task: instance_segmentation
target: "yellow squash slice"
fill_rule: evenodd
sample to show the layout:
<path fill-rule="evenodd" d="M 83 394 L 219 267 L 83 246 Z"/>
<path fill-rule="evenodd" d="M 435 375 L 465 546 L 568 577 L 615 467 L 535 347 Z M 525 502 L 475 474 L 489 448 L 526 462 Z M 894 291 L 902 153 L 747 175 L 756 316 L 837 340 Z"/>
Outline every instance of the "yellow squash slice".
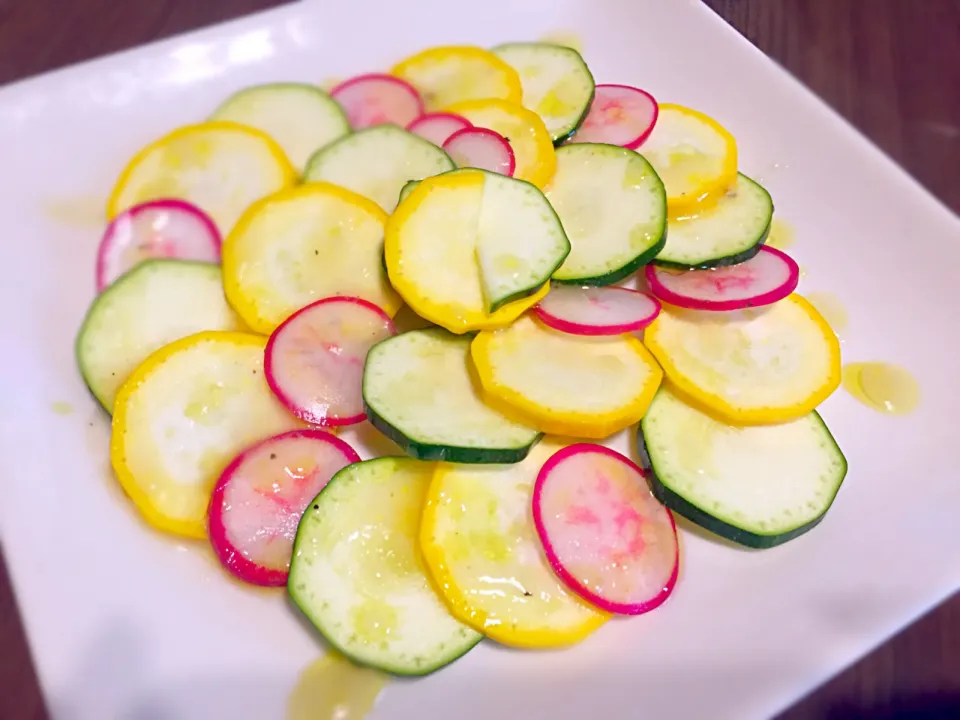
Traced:
<path fill-rule="evenodd" d="M 491 466 L 439 464 L 429 491 L 420 529 L 421 550 L 439 591 L 455 618 L 501 643 L 521 647 L 556 647 L 577 643 L 602 625 L 610 616 L 594 608 L 567 589 L 548 564 L 534 527 L 531 509 L 533 489 L 538 472 L 548 458 L 565 445 L 555 439 L 543 439 L 521 463 Z"/>
<path fill-rule="evenodd" d="M 149 524 L 171 533 L 200 539 L 206 537 L 207 509 L 213 485 L 225 467 L 245 446 L 300 425 L 272 394 L 262 372 L 266 338 L 246 333 L 212 331 L 192 335 L 168 345 L 150 355 L 121 386 L 115 401 L 111 441 L 111 463 L 122 487 Z"/>
<path fill-rule="evenodd" d="M 736 141 L 730 133 L 712 118 L 695 110 L 674 104 L 660 104 L 656 125 L 639 150 L 659 174 L 666 188 L 669 214 L 674 217 L 691 216 L 718 200 L 736 180 L 738 166 Z"/>
<path fill-rule="evenodd" d="M 522 86 L 518 75 L 512 67 L 492 53 L 482 48 L 471 46 L 439 46 L 422 51 L 400 62 L 392 69 L 391 73 L 413 85 L 424 100 L 425 109 L 429 112 L 440 110 L 460 101 L 488 98 L 498 98 L 518 103 L 522 96 Z"/>
<path fill-rule="evenodd" d="M 227 299 L 251 329 L 267 335 L 294 312 L 312 302 L 334 295 L 356 296 L 378 305 L 392 317 L 402 304 L 387 281 L 382 259 L 384 226 L 387 216 L 374 202 L 342 188 L 326 183 L 309 183 L 266 198 L 250 207 L 224 242 L 222 252 L 224 287 Z"/>
<path fill-rule="evenodd" d="M 529 182 L 543 189 L 555 174 L 557 161 L 551 136 L 540 116 L 516 102 L 496 99 L 482 99 L 462 102 L 448 107 L 447 111 L 464 117 L 476 126 L 493 130 L 508 140 L 514 152 L 516 165 L 513 176 Z"/>
<path fill-rule="evenodd" d="M 121 173 L 108 201 L 107 212 L 109 219 L 139 203 L 160 198 L 180 198 L 190 202 L 207 212 L 216 223 L 222 235 L 227 234 L 250 204 L 295 183 L 298 177 L 281 147 L 267 135 L 256 129 L 230 122 L 208 122 L 179 128 L 140 150 Z"/>
<path fill-rule="evenodd" d="M 645 413 L 661 382 L 662 372 L 656 361 L 637 338 L 631 335 L 596 337 L 572 335 L 549 328 L 530 316 L 525 316 L 506 329 L 479 333 L 470 348 L 486 400 L 506 414 L 514 416 L 547 433 L 601 440 L 639 421 Z"/>
<path fill-rule="evenodd" d="M 663 367 L 667 379 L 676 394 L 719 419 L 734 425 L 753 425 L 786 422 L 806 416 L 839 386 L 841 373 L 839 340 L 819 312 L 803 297 L 794 293 L 778 303 L 766 307 L 719 313 L 666 307 L 645 333 L 645 343 Z"/>

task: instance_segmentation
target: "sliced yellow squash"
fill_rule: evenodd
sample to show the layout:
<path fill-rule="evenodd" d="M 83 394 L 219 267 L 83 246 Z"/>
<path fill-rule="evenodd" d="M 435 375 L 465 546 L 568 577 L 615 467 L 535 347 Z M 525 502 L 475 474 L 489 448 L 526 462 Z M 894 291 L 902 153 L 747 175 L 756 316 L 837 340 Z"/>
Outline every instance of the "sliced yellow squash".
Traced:
<path fill-rule="evenodd" d="M 489 466 L 440 464 L 430 486 L 420 528 L 420 547 L 437 589 L 456 618 L 500 643 L 522 647 L 555 647 L 576 643 L 601 626 L 610 615 L 594 608 L 567 589 L 548 564 L 534 527 L 531 509 L 533 490 L 538 472 L 548 458 L 565 445 L 555 439 L 543 439 L 521 463 Z"/>
<path fill-rule="evenodd" d="M 839 340 L 819 312 L 803 297 L 793 294 L 778 303 L 765 307 L 720 313 L 680 309 L 667 305 L 645 333 L 645 343 L 660 363 L 673 390 L 684 399 L 723 421 L 736 425 L 751 425 L 786 422 L 808 415 L 840 385 L 841 372 Z"/>
<path fill-rule="evenodd" d="M 309 183 L 273 195 L 251 206 L 225 241 L 221 252 L 226 298 L 251 329 L 267 335 L 294 312 L 312 302 L 334 295 L 356 296 L 376 304 L 392 317 L 402 304 L 387 281 L 382 259 L 384 226 L 387 215 L 374 202 L 342 188 L 326 183 Z"/>
<path fill-rule="evenodd" d="M 281 147 L 266 134 L 253 128 L 230 122 L 208 122 L 177 129 L 145 147 L 136 154 L 120 175 L 108 201 L 107 214 L 111 218 L 134 205 L 157 198 L 181 198 L 199 207 L 212 217 L 223 235 L 227 234 L 250 204 L 295 183 L 298 176 Z"/>
<path fill-rule="evenodd" d="M 499 98 L 519 103 L 522 96 L 521 82 L 515 70 L 491 52 L 479 47 L 469 46 L 441 46 L 424 50 L 400 62 L 390 72 L 413 85 L 421 95 L 427 112 L 443 109 L 459 101 L 488 98 Z"/>
<path fill-rule="evenodd" d="M 471 352 L 486 399 L 494 406 L 544 432 L 566 436 L 598 439 L 605 438 L 635 423 L 643 417 L 662 379 L 662 370 L 640 341 L 632 335 L 593 337 L 573 335 L 549 328 L 530 316 L 524 316 L 507 328 L 479 333 L 472 343 Z"/>
<path fill-rule="evenodd" d="M 702 208 L 708 207 L 723 195 L 736 180 L 738 166 L 736 141 L 732 135 L 714 119 L 693 109 L 673 104 L 660 104 L 656 125 L 639 150 L 653 166 L 665 185 L 669 212 L 674 217 L 694 215 Z"/>
<path fill-rule="evenodd" d="M 111 462 L 120 484 L 149 524 L 170 533 L 197 538 L 206 537 L 207 508 L 213 486 L 225 466 L 247 445 L 300 425 L 275 398 L 264 378 L 263 361 L 266 338 L 246 333 L 212 331 L 195 334 L 172 343 L 151 354 L 124 383 L 117 394 L 112 424 Z"/>

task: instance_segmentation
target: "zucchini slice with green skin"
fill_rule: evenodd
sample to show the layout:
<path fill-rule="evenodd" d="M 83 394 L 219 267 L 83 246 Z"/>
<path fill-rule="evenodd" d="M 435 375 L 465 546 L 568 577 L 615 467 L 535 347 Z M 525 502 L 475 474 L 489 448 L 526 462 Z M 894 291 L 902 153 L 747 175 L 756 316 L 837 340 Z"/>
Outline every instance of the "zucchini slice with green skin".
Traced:
<path fill-rule="evenodd" d="M 375 201 L 389 214 L 397 206 L 400 189 L 410 180 L 417 180 L 454 169 L 456 165 L 443 150 L 426 140 L 393 125 L 377 125 L 349 135 L 321 149 L 309 159 L 304 174 L 304 182 L 324 181 L 343 187 Z"/>
<path fill-rule="evenodd" d="M 399 195 L 397 203 L 398 207 L 400 203 L 402 203 L 419 184 L 420 180 L 410 180 L 405 183 L 401 189 Z"/>
<path fill-rule="evenodd" d="M 816 526 L 827 513 L 847 473 L 847 462 L 826 425 L 816 410 L 792 422 L 767 426 L 740 427 L 727 425 L 685 403 L 664 386 L 657 394 L 639 427 L 638 442 L 641 465 L 647 471 L 655 496 L 669 508 L 707 530 L 746 547 L 761 549 L 776 546 L 795 538 Z"/>
<path fill-rule="evenodd" d="M 210 120 L 230 121 L 256 128 L 270 136 L 281 146 L 294 166 L 302 170 L 313 153 L 351 131 L 345 114 L 338 103 L 319 87 L 301 83 L 275 83 L 249 87 L 236 92 L 224 101 L 211 115 Z"/>
<path fill-rule="evenodd" d="M 469 367 L 471 336 L 457 336 L 438 328 L 407 332 L 383 341 L 372 347 L 367 356 L 363 378 L 364 409 L 371 424 L 413 457 L 425 460 L 444 460 L 460 463 L 513 463 L 521 461 L 542 436 L 537 430 L 511 420 L 484 404 L 474 386 Z"/>
<path fill-rule="evenodd" d="M 718 199 L 717 204 L 695 216 L 669 220 L 666 244 L 653 260 L 655 265 L 680 269 L 706 269 L 742 263 L 756 255 L 768 236 L 773 218 L 774 206 L 770 194 L 760 185 L 740 172 L 736 182 L 725 195 Z"/>
<path fill-rule="evenodd" d="M 434 471 L 434 464 L 401 457 L 383 457 L 347 466 L 335 474 L 307 508 L 298 525 L 287 587 L 291 598 L 323 636 L 344 655 L 358 663 L 398 675 L 419 676 L 428 674 L 460 658 L 480 641 L 483 635 L 456 620 L 436 595 L 420 559 L 417 543 L 420 517 Z"/>
<path fill-rule="evenodd" d="M 137 366 L 153 352 L 174 341 L 202 331 L 215 330 L 231 331 L 244 329 L 243 323 L 228 304 L 224 295 L 220 266 L 205 262 L 152 258 L 141 263 L 123 275 L 98 296 L 89 309 L 77 337 L 75 349 L 77 361 L 85 383 L 107 412 L 112 413 L 117 390 Z"/>
<path fill-rule="evenodd" d="M 483 191 L 476 231 L 476 253 L 480 271 L 481 288 L 487 303 L 487 311 L 492 313 L 509 302 L 529 296 L 542 287 L 562 264 L 570 252 L 571 244 L 556 213 L 541 191 L 531 183 L 483 170 L 484 176 Z"/>
<path fill-rule="evenodd" d="M 572 248 L 564 263 L 553 275 L 554 281 L 570 284 L 597 286 L 609 285 L 623 280 L 660 253 L 664 246 L 667 223 L 666 193 L 662 182 L 653 168 L 642 155 L 623 147 L 594 143 L 564 145 L 556 150 L 557 170 L 546 192 L 568 235 Z"/>
<path fill-rule="evenodd" d="M 492 52 L 518 72 L 523 90 L 522 104 L 542 118 L 555 145 L 560 145 L 578 129 L 588 113 L 594 96 L 595 81 L 586 63 L 578 51 L 569 47 L 547 43 L 509 43 L 494 47 Z"/>

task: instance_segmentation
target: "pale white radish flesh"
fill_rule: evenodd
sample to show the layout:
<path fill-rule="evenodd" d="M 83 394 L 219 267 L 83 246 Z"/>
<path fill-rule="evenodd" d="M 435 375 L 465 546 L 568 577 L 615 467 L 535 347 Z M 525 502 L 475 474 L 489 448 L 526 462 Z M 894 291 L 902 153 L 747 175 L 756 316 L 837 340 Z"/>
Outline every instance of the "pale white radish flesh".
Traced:
<path fill-rule="evenodd" d="M 220 260 L 221 237 L 213 220 L 200 209 L 190 203 L 177 199 L 162 199 L 139 204 L 119 214 L 109 223 L 99 246 L 96 268 L 97 292 L 102 291 L 120 276 L 144 260 L 158 258 L 202 261 L 216 263 Z"/>
<path fill-rule="evenodd" d="M 304 429 L 290 431 L 262 441 L 242 452 L 224 470 L 213 490 L 210 506 L 209 534 L 212 546 L 224 567 L 237 577 L 252 584 L 277 587 L 286 583 L 298 524 L 305 509 L 338 471 L 352 463 L 361 461 L 359 456 L 347 443 L 324 431 Z"/>
<path fill-rule="evenodd" d="M 574 135 L 573 142 L 587 142 L 617 145 L 631 149 L 637 149 L 654 129 L 659 113 L 657 101 L 647 92 L 634 87 L 612 84 L 601 84 L 596 86 L 593 100 L 586 118 Z"/>
<path fill-rule="evenodd" d="M 370 302 L 354 297 L 330 297 L 309 305 L 288 318 L 271 336 L 265 352 L 265 371 L 268 384 L 281 402 L 300 420 L 322 426 L 337 426 L 358 423 L 365 419 L 361 390 L 364 365 L 368 351 L 377 342 L 395 334 L 393 323 L 384 311 Z"/>
<path fill-rule="evenodd" d="M 515 155 L 508 141 L 497 132 L 484 128 L 475 128 L 471 127 L 458 130 L 443 143 L 442 147 L 458 167 L 475 168 L 512 176 L 515 168 Z"/>
<path fill-rule="evenodd" d="M 669 304 L 690 309 L 722 311 L 769 305 L 785 298 L 795 290 L 798 284 L 800 272 L 796 262 L 780 250 L 764 246 L 756 255 L 743 263 L 712 269 L 679 271 L 648 265 L 645 270 L 649 286 L 654 294 Z"/>
<path fill-rule="evenodd" d="M 639 291 L 618 287 L 581 287 L 560 285 L 552 288 L 550 292 L 535 308 L 535 312 L 542 322 L 557 330 L 576 335 L 616 335 L 641 330 L 652 322 L 660 312 L 661 306 L 657 299 Z"/>
<path fill-rule="evenodd" d="M 671 592 L 677 579 L 679 555 L 675 524 L 671 512 L 654 497 L 640 468 L 619 453 L 600 445 L 581 443 L 564 448 L 552 456 L 540 470 L 533 494 L 533 518 L 548 560 L 556 573 L 568 586 L 592 604 L 608 612 L 635 615 L 650 611 L 662 604 Z"/>
<path fill-rule="evenodd" d="M 442 146 L 450 136 L 460 130 L 472 127 L 472 123 L 461 116 L 450 113 L 431 113 L 420 116 L 406 127 L 408 131 L 425 139 L 438 146 Z"/>
<path fill-rule="evenodd" d="M 331 90 L 330 95 L 343 108 L 352 129 L 356 130 L 382 124 L 394 124 L 404 128 L 423 113 L 423 103 L 418 92 L 408 83 L 396 77 L 385 74 L 364 74 L 345 81 Z"/>

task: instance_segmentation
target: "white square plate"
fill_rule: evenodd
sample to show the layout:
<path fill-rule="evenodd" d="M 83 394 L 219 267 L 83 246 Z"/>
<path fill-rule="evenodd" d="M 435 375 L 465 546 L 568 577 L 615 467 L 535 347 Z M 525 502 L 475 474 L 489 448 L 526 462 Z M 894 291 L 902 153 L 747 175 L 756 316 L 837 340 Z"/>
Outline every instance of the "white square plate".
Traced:
<path fill-rule="evenodd" d="M 560 652 L 514 652 L 486 643 L 449 668 L 421 681 L 392 683 L 375 711 L 375 718 L 737 718 L 767 718 L 956 589 L 960 580 L 960 494 L 955 457 L 958 333 L 948 314 L 960 307 L 960 222 L 866 141 L 696 0 L 494 0 L 437 11 L 430 1 L 346 3 L 303 3 L 29 80 L 0 91 L 0 215 L 7 224 L 0 246 L 0 304 L 4 316 L 0 451 L 2 540 L 45 693 L 55 718 L 279 718 L 298 672 L 319 654 L 318 644 L 277 593 L 251 591 L 229 581 L 207 556 L 147 530 L 111 480 L 107 457 L 108 422 L 82 385 L 73 357 L 73 338 L 93 294 L 93 262 L 105 198 L 120 168 L 136 149 L 175 126 L 203 118 L 225 95 L 247 84 L 282 79 L 313 81 L 382 68 L 423 46 L 456 42 L 486 45 L 564 30 L 578 33 L 597 78 L 647 87 L 658 99 L 694 106 L 721 120 L 739 140 L 742 169 L 765 183 L 798 239 L 792 251 L 806 270 L 800 292 L 832 291 L 849 310 L 849 328 L 842 332 L 844 360 L 887 360 L 908 368 L 922 383 L 920 410 L 904 418 L 875 414 L 839 391 L 821 409 L 849 460 L 850 472 L 829 516 L 816 530 L 777 549 L 748 553 L 684 533 L 682 578 L 672 599 L 655 613 L 609 624 L 577 648 Z"/>

